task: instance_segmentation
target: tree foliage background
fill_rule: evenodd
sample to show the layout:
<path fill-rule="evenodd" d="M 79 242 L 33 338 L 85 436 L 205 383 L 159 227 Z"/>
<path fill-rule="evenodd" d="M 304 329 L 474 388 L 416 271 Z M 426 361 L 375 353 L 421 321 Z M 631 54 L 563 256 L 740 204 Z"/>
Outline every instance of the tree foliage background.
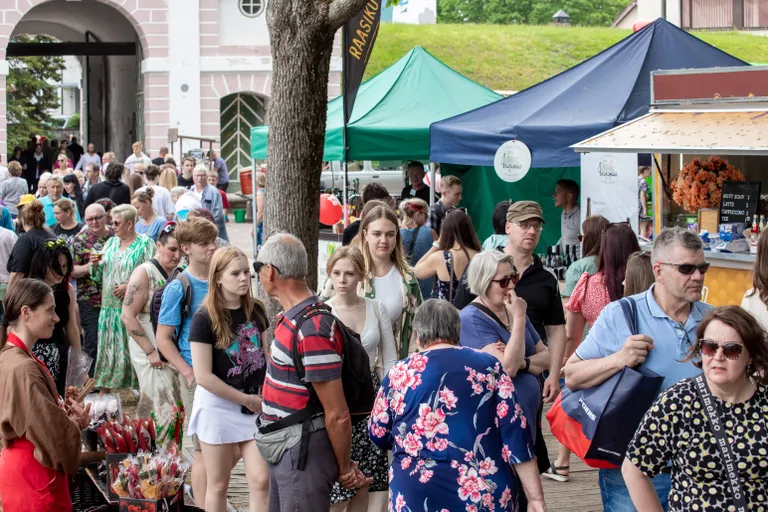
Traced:
<path fill-rule="evenodd" d="M 629 0 L 437 0 L 438 23 L 483 23 L 506 24 L 547 24 L 552 22 L 552 16 L 561 8 L 570 16 L 571 24 L 585 26 L 609 26 L 620 12 L 627 6 Z"/>
<path fill-rule="evenodd" d="M 8 57 L 10 68 L 7 83 L 8 148 L 10 153 L 16 145 L 24 150 L 31 134 L 42 135 L 46 134 L 54 127 L 53 120 L 48 111 L 59 107 L 56 83 L 60 82 L 65 61 L 60 57 Z M 42 35 L 32 36 L 22 35 L 12 39 L 12 42 L 33 43 L 46 43 L 55 42 L 53 38 Z"/>

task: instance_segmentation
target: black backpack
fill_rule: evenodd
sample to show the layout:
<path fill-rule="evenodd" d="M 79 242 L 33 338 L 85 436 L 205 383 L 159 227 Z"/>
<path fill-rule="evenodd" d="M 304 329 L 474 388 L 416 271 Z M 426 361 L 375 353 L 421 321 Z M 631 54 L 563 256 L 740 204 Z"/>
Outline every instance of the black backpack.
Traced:
<path fill-rule="evenodd" d="M 259 428 L 263 435 L 297 424 L 303 424 L 300 453 L 297 469 L 304 470 L 307 452 L 309 421 L 323 410 L 322 405 L 316 395 L 311 383 L 304 382 L 305 369 L 297 350 L 298 334 L 304 322 L 316 316 L 331 315 L 342 338 L 342 374 L 341 378 L 346 402 L 351 416 L 365 417 L 371 412 L 376 396 L 376 391 L 371 374 L 369 357 L 362 345 L 359 335 L 348 328 L 338 319 L 332 315 L 330 307 L 324 304 L 317 304 L 306 307 L 296 322 L 296 326 L 292 340 L 292 353 L 293 363 L 299 378 L 310 391 L 310 398 L 305 408 L 286 417 Z"/>
<path fill-rule="evenodd" d="M 179 305 L 181 308 L 181 320 L 179 326 L 175 331 L 171 339 L 178 350 L 179 338 L 185 319 L 189 317 L 191 313 L 192 295 L 192 284 L 187 275 L 183 273 L 183 269 L 177 268 L 172 273 L 164 285 L 156 289 L 153 293 L 150 308 L 150 320 L 153 331 L 157 336 L 158 320 L 162 302 L 163 293 L 168 285 L 174 280 L 180 281 L 182 288 L 182 299 Z M 158 350 L 162 361 L 167 362 L 161 351 Z"/>

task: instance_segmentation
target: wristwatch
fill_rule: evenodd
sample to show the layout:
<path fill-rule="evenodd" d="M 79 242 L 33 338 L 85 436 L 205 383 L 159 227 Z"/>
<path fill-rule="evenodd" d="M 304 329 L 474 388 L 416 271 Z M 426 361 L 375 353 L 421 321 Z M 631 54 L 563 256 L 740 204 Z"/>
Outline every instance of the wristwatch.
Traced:
<path fill-rule="evenodd" d="M 529 357 L 524 357 L 525 365 L 523 371 L 528 372 L 530 367 L 531 362 Z"/>

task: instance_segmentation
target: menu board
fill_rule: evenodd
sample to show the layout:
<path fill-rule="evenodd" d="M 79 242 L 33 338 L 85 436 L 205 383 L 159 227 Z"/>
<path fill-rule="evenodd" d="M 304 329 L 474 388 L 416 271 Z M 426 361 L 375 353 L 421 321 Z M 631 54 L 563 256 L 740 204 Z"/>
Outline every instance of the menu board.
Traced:
<path fill-rule="evenodd" d="M 724 181 L 722 189 L 722 195 L 719 213 L 719 223 L 747 223 L 747 219 L 752 220 L 756 214 L 759 205 L 760 189 L 760 182 Z"/>

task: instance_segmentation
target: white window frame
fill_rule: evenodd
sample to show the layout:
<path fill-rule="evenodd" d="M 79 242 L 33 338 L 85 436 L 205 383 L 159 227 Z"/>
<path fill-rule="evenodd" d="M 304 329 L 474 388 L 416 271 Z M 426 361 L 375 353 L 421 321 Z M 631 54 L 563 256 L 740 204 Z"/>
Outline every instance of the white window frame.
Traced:
<path fill-rule="evenodd" d="M 266 6 L 266 0 L 238 0 L 238 6 L 240 11 L 243 16 L 250 18 L 256 18 L 263 14 L 265 10 Z M 247 9 L 251 10 L 250 14 Z"/>

